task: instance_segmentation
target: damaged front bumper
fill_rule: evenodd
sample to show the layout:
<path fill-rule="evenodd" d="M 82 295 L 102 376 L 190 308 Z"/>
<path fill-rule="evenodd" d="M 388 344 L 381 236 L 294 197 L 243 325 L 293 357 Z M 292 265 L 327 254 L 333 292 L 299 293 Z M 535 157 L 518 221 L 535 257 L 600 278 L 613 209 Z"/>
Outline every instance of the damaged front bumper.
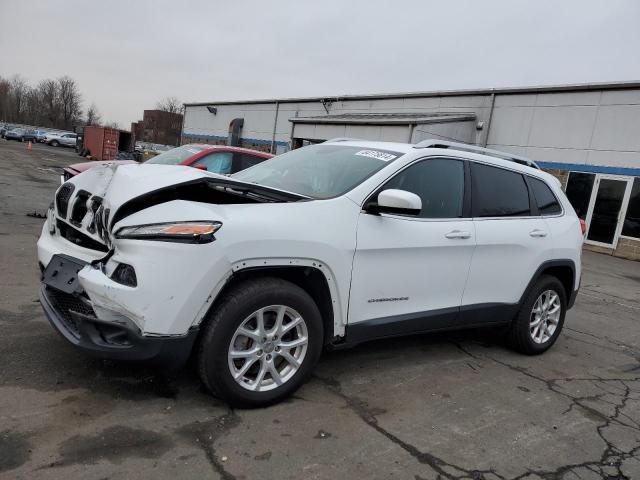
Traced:
<path fill-rule="evenodd" d="M 78 272 L 88 264 L 79 259 L 62 255 L 55 255 L 44 272 L 40 290 L 40 300 L 46 315 L 53 326 L 63 338 L 76 347 L 99 358 L 128 361 L 143 361 L 169 365 L 174 368 L 182 366 L 188 358 L 198 333 L 197 327 L 190 328 L 184 336 L 145 336 L 132 320 L 123 315 L 114 315 L 108 322 L 97 317 L 94 306 L 83 290 L 77 278 Z"/>

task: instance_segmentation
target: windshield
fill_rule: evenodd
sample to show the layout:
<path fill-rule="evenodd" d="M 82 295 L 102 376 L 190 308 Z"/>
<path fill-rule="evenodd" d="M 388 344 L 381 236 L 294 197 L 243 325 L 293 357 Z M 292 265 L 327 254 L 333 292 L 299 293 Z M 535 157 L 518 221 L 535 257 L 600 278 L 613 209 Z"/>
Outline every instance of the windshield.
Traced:
<path fill-rule="evenodd" d="M 389 162 L 404 154 L 400 152 L 332 144 L 321 144 L 304 147 L 282 154 L 231 176 L 235 179 L 288 191 L 319 199 L 330 198 L 344 194 L 381 169 Z"/>
<path fill-rule="evenodd" d="M 185 145 L 180 147 L 174 148 L 149 159 L 145 163 L 149 164 L 178 165 L 180 164 L 194 155 L 207 149 L 207 147 L 192 145 Z"/>

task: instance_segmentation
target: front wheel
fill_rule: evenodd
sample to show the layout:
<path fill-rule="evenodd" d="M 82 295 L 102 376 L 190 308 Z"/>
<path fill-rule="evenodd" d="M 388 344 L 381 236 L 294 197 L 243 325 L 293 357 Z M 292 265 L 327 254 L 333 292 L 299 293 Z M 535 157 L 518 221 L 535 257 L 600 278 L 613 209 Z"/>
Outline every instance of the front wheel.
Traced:
<path fill-rule="evenodd" d="M 509 341 L 514 349 L 524 354 L 533 355 L 543 353 L 555 343 L 563 327 L 567 308 L 566 293 L 562 284 L 555 276 L 543 275 L 529 291 L 521 306 L 519 313 L 513 321 L 509 331 Z"/>
<path fill-rule="evenodd" d="M 221 303 L 209 314 L 203 329 L 198 351 L 198 364 L 200 376 L 206 387 L 214 394 L 234 406 L 245 407 L 261 407 L 280 401 L 291 394 L 304 383 L 311 373 L 321 353 L 323 341 L 323 328 L 321 316 L 317 306 L 307 292 L 293 283 L 277 278 L 259 278 L 241 283 L 227 293 Z"/>
<path fill-rule="evenodd" d="M 54 140 L 55 141 L 53 141 L 49 144 L 54 147 L 58 147 L 60 145 L 59 142 Z"/>

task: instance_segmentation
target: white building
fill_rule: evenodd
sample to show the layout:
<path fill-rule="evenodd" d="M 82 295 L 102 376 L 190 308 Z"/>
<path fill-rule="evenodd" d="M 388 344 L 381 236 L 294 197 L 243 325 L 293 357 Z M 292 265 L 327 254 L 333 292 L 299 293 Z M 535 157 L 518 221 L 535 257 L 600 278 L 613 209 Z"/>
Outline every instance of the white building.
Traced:
<path fill-rule="evenodd" d="M 472 143 L 529 157 L 560 178 L 579 216 L 588 222 L 587 242 L 590 248 L 623 257 L 640 259 L 640 82 L 415 93 L 245 101 L 232 102 L 224 101 L 186 104 L 181 143 L 229 143 L 276 153 L 337 137 L 350 137 L 415 143 L 426 138 L 438 138 Z"/>

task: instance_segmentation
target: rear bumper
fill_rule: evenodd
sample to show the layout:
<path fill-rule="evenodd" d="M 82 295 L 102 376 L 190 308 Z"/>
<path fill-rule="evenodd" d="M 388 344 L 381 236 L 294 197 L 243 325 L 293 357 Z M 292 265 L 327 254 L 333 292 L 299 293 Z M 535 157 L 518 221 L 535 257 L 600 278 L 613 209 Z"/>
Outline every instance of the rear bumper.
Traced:
<path fill-rule="evenodd" d="M 125 317 L 119 318 L 117 322 L 107 322 L 96 317 L 89 300 L 81 296 L 65 293 L 41 283 L 40 294 L 40 301 L 51 324 L 62 337 L 77 348 L 99 358 L 126 361 L 143 361 L 178 368 L 184 365 L 190 354 L 198 332 L 198 328 L 191 328 L 185 336 L 157 337 L 143 336 L 133 322 Z"/>

